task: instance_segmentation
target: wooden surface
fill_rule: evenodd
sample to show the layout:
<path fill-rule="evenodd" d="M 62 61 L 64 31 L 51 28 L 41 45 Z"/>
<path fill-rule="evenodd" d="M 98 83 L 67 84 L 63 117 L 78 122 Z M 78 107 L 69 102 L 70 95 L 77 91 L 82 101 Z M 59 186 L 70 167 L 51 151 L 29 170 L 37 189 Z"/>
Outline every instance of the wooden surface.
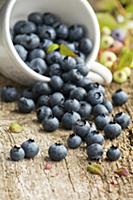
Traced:
<path fill-rule="evenodd" d="M 116 162 L 109 162 L 105 160 L 105 155 L 101 164 L 103 168 L 104 174 L 102 177 L 88 173 L 86 169 L 88 162 L 86 154 L 86 148 L 83 146 L 77 150 L 69 150 L 69 153 L 66 159 L 61 162 L 56 163 L 52 163 L 52 169 L 48 171 L 44 170 L 45 166 L 48 161 L 47 155 L 48 157 L 47 151 L 50 144 L 60 141 L 66 144 L 66 138 L 70 133 L 66 131 L 60 130 L 54 133 L 45 133 L 37 122 L 36 117 L 34 113 L 25 115 L 17 113 L 17 108 L 15 103 L 10 104 L 0 103 L 0 200 L 73 200 L 133 200 L 133 141 L 132 126 L 129 127 L 129 130 L 125 131 L 118 139 L 113 141 L 113 144 L 118 144 L 122 152 L 122 158 Z M 14 144 L 18 145 L 28 138 L 34 138 L 40 147 L 40 154 L 33 160 L 24 160 L 20 162 L 13 162 L 9 160 L 9 151 Z M 115 109 L 115 113 L 119 111 L 127 111 L 132 117 L 133 109 L 133 81 L 130 81 L 121 87 L 129 93 L 129 101 L 125 106 Z M 24 129 L 23 133 L 13 134 L 9 132 L 9 123 L 16 121 L 23 125 Z M 125 166 L 128 167 L 130 173 L 128 177 L 117 177 L 114 172 L 121 166 Z M 108 97 L 110 98 L 112 92 L 118 88 L 118 85 L 113 84 L 111 87 L 107 88 Z M 0 86 L 7 84 L 13 84 L 0 76 Z M 111 144 L 111 141 L 106 141 L 105 148 L 105 152 Z"/>

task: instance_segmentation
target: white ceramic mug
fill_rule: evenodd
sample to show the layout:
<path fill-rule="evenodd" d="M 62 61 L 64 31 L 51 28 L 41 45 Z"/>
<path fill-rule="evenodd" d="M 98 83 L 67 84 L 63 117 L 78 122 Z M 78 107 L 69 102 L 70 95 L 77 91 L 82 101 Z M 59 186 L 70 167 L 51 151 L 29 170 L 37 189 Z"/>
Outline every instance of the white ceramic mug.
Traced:
<path fill-rule="evenodd" d="M 37 80 L 46 82 L 50 81 L 50 78 L 39 74 L 35 72 L 26 65 L 21 59 L 17 53 L 13 45 L 10 33 L 10 28 L 19 20 L 26 19 L 29 13 L 38 11 L 43 13 L 46 12 L 51 12 L 59 16 L 63 22 L 70 24 L 81 24 L 85 25 L 88 31 L 88 35 L 93 43 L 93 49 L 91 53 L 88 57 L 85 64 L 90 66 L 90 71 L 88 77 L 90 80 L 104 84 L 109 84 L 112 80 L 112 75 L 110 71 L 105 67 L 99 63 L 95 62 L 99 49 L 100 43 L 100 32 L 98 22 L 95 14 L 92 8 L 89 3 L 85 0 L 7 0 L 3 6 L 0 11 L 0 72 L 7 77 L 23 85 L 29 85 L 33 84 Z"/>

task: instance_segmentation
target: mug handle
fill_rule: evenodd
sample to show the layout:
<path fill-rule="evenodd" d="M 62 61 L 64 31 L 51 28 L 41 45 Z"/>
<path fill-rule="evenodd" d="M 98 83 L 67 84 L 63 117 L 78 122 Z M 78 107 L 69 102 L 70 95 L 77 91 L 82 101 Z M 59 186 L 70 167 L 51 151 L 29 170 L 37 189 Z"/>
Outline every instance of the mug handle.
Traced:
<path fill-rule="evenodd" d="M 108 68 L 101 64 L 95 61 L 90 63 L 89 62 L 90 71 L 87 76 L 92 82 L 97 82 L 104 85 L 110 84 L 112 81 L 112 74 L 110 70 Z"/>

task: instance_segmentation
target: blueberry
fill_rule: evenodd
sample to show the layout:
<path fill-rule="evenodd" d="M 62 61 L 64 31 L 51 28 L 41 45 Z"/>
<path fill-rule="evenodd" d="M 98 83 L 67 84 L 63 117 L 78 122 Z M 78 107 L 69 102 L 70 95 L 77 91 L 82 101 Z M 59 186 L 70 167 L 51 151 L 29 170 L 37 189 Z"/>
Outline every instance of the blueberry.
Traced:
<path fill-rule="evenodd" d="M 111 102 L 112 101 L 104 100 L 103 103 L 104 107 L 105 106 L 109 113 L 111 113 L 113 110 L 113 106 Z"/>
<path fill-rule="evenodd" d="M 41 25 L 43 23 L 42 14 L 37 12 L 32 12 L 34 13 L 29 14 L 28 19 L 30 21 L 37 25 Z"/>
<path fill-rule="evenodd" d="M 44 13 L 43 16 L 43 23 L 47 25 L 54 25 L 57 20 L 56 16 L 51 13 Z"/>
<path fill-rule="evenodd" d="M 90 131 L 90 127 L 89 123 L 87 123 L 84 121 L 79 120 L 74 124 L 73 125 L 72 129 L 74 133 L 75 134 L 79 136 L 83 139 L 88 135 Z"/>
<path fill-rule="evenodd" d="M 86 89 L 80 88 L 82 87 L 78 87 L 76 88 L 72 90 L 71 90 L 70 94 L 70 98 L 74 98 L 78 100 L 79 101 L 80 101 L 84 100 L 87 94 L 85 90 Z"/>
<path fill-rule="evenodd" d="M 16 101 L 18 97 L 18 93 L 16 89 L 17 88 L 15 88 L 11 86 L 6 86 L 2 88 L 1 91 L 1 97 L 2 101 L 7 102 L 11 102 Z"/>
<path fill-rule="evenodd" d="M 77 112 L 78 112 L 80 108 L 80 104 L 79 101 L 78 101 L 75 99 L 69 99 L 65 101 L 64 105 L 65 111 L 70 112 L 74 111 Z"/>
<path fill-rule="evenodd" d="M 63 70 L 64 71 L 68 71 L 75 68 L 76 66 L 76 60 L 73 58 L 69 56 L 67 57 L 66 57 L 62 60 L 61 67 Z"/>
<path fill-rule="evenodd" d="M 122 42 L 124 41 L 126 34 L 126 32 L 124 30 L 120 29 L 114 29 L 111 34 L 114 39 L 119 41 Z"/>
<path fill-rule="evenodd" d="M 121 112 L 119 113 L 117 113 L 114 118 L 114 121 L 119 124 L 122 128 L 123 129 L 127 128 L 129 125 L 131 121 L 130 116 L 128 114 Z"/>
<path fill-rule="evenodd" d="M 87 64 L 86 66 L 84 62 L 83 64 L 78 64 L 76 65 L 78 70 L 83 76 L 87 76 L 90 70 L 90 68 Z"/>
<path fill-rule="evenodd" d="M 36 112 L 37 114 L 38 121 L 41 122 L 43 119 L 52 115 L 52 111 L 50 107 L 44 105 L 44 106 L 39 107 Z"/>
<path fill-rule="evenodd" d="M 71 71 L 67 71 L 69 72 L 65 72 L 61 74 L 61 76 L 64 82 L 67 83 L 71 81 Z"/>
<path fill-rule="evenodd" d="M 23 90 L 21 94 L 21 97 L 24 97 L 29 99 L 33 99 L 32 89 L 31 88 L 27 88 Z"/>
<path fill-rule="evenodd" d="M 102 93 L 98 91 L 96 90 L 98 89 L 93 89 L 95 90 L 90 90 L 87 94 L 87 102 L 94 106 L 98 104 L 102 103 L 104 98 L 103 93 Z"/>
<path fill-rule="evenodd" d="M 87 147 L 87 153 L 89 160 L 98 160 L 102 158 L 103 154 L 103 149 L 102 145 L 98 144 L 99 143 L 95 143 L 90 145 Z"/>
<path fill-rule="evenodd" d="M 64 84 L 64 83 L 61 77 L 56 75 L 55 75 L 51 77 L 51 81 L 50 84 L 53 90 L 56 91 L 60 91 L 62 88 Z"/>
<path fill-rule="evenodd" d="M 44 59 L 46 55 L 44 50 L 40 49 L 41 48 L 37 48 L 35 49 L 30 52 L 29 53 L 28 57 L 30 61 L 36 58 L 40 58 Z"/>
<path fill-rule="evenodd" d="M 55 63 L 55 64 L 50 65 L 49 68 L 49 75 L 52 76 L 56 75 L 60 76 L 62 72 L 61 69 L 60 65 Z"/>
<path fill-rule="evenodd" d="M 60 161 L 64 159 L 66 158 L 64 157 L 66 157 L 68 152 L 66 148 L 63 144 L 56 143 L 52 145 L 49 147 L 48 153 L 50 158 L 50 159 L 56 161 Z"/>
<path fill-rule="evenodd" d="M 113 105 L 116 106 L 121 106 L 127 102 L 128 98 L 127 92 L 126 94 L 122 89 L 120 89 L 116 91 L 112 96 Z"/>
<path fill-rule="evenodd" d="M 65 96 L 69 96 L 70 92 L 77 87 L 73 84 L 68 82 L 69 83 L 64 84 L 63 89 L 63 93 Z"/>
<path fill-rule="evenodd" d="M 104 138 L 102 134 L 101 134 L 97 131 L 92 131 L 88 134 L 87 135 L 84 140 L 85 140 L 86 144 L 89 145 L 96 143 L 97 143 L 101 145 L 103 145 L 104 141 Z"/>
<path fill-rule="evenodd" d="M 21 34 L 23 35 L 18 35 L 14 38 L 14 42 L 15 44 L 19 44 L 25 47 L 26 49 L 31 50 L 38 47 L 40 43 L 40 41 L 39 37 L 35 34 L 31 34 L 25 35 L 27 34 Z"/>
<path fill-rule="evenodd" d="M 26 61 L 28 52 L 27 51 L 22 45 L 16 45 L 14 46 L 18 54 L 23 61 Z"/>
<path fill-rule="evenodd" d="M 66 39 L 68 36 L 68 29 L 67 25 L 63 24 L 58 24 L 55 28 L 56 33 L 58 38 L 62 39 Z"/>
<path fill-rule="evenodd" d="M 37 29 L 38 36 L 42 39 L 44 39 L 55 40 L 56 36 L 56 33 L 54 29 L 50 26 L 42 25 L 43 26 L 38 26 L 38 31 Z"/>
<path fill-rule="evenodd" d="M 92 106 L 88 103 L 84 101 L 81 101 L 80 104 L 80 108 L 78 112 L 83 120 L 87 120 L 90 116 L 92 111 Z"/>
<path fill-rule="evenodd" d="M 32 99 L 28 99 L 24 97 L 21 97 L 18 101 L 18 108 L 21 113 L 28 113 L 32 112 L 35 108 L 35 104 L 33 100 Z"/>
<path fill-rule="evenodd" d="M 88 38 L 83 38 L 79 43 L 79 50 L 85 54 L 87 55 L 90 54 L 91 50 L 92 52 L 93 45 L 90 39 Z"/>
<path fill-rule="evenodd" d="M 51 106 L 52 107 L 56 105 L 60 105 L 64 103 L 65 99 L 62 93 L 58 92 L 56 92 L 52 94 L 49 99 L 49 102 Z"/>
<path fill-rule="evenodd" d="M 78 82 L 84 78 L 80 71 L 77 69 L 71 69 L 73 70 L 69 71 L 69 81 L 70 79 L 72 83 L 77 84 L 78 84 Z"/>
<path fill-rule="evenodd" d="M 105 94 L 105 88 L 101 85 L 98 83 L 93 83 L 91 82 L 85 85 L 87 86 L 85 88 L 88 93 L 90 90 L 96 90 L 104 94 Z"/>
<path fill-rule="evenodd" d="M 36 58 L 32 60 L 31 60 L 30 64 L 30 68 L 36 72 L 43 75 L 46 73 L 47 69 L 47 65 L 45 61 L 41 58 Z"/>
<path fill-rule="evenodd" d="M 62 124 L 65 129 L 70 129 L 68 130 L 72 129 L 73 125 L 79 120 L 81 120 L 81 119 L 80 115 L 76 112 L 67 112 L 63 115 L 62 120 Z"/>
<path fill-rule="evenodd" d="M 44 49 L 46 51 L 51 44 L 53 44 L 53 41 L 52 41 L 48 39 L 43 39 L 40 45 L 40 48 Z"/>
<path fill-rule="evenodd" d="M 47 95 L 51 94 L 51 90 L 48 84 L 49 83 L 41 82 L 36 82 L 33 87 L 32 89 L 33 97 L 36 98 L 37 98 L 42 95 Z"/>
<path fill-rule="evenodd" d="M 14 29 L 15 34 L 26 34 L 35 33 L 36 31 L 36 26 L 33 22 L 25 21 L 19 21 L 15 24 Z"/>
<path fill-rule="evenodd" d="M 122 131 L 121 127 L 118 123 L 114 122 L 111 122 L 107 124 L 104 128 L 104 133 L 106 138 L 112 140 L 116 138 L 120 135 Z"/>
<path fill-rule="evenodd" d="M 109 114 L 108 110 L 106 108 L 103 104 L 97 104 L 97 105 L 93 107 L 93 113 L 94 117 L 96 117 L 102 114 L 107 115 Z"/>
<path fill-rule="evenodd" d="M 111 146 L 109 150 L 108 148 L 107 154 L 106 152 L 107 158 L 111 161 L 115 161 L 119 159 L 121 155 L 121 152 L 117 146 Z"/>
<path fill-rule="evenodd" d="M 90 80 L 86 77 L 84 77 L 78 81 L 77 84 L 78 87 L 84 87 L 82 88 L 86 89 L 86 87 L 90 82 Z"/>
<path fill-rule="evenodd" d="M 84 37 L 85 35 L 85 30 L 83 26 L 81 25 L 73 25 L 69 27 L 69 40 L 72 41 L 78 41 Z"/>
<path fill-rule="evenodd" d="M 53 52 L 47 55 L 46 60 L 49 65 L 55 64 L 56 63 L 60 64 L 62 61 L 62 57 L 60 53 L 56 51 Z"/>
<path fill-rule="evenodd" d="M 11 160 L 16 161 L 18 161 L 24 159 L 25 155 L 25 154 L 24 150 L 20 147 L 14 146 L 10 151 L 10 156 Z"/>
<path fill-rule="evenodd" d="M 38 143 L 37 145 L 33 139 L 28 139 L 27 141 L 23 142 L 21 146 L 23 149 L 25 153 L 25 158 L 33 158 L 38 154 L 39 150 L 39 148 Z"/>
<path fill-rule="evenodd" d="M 49 106 L 49 96 L 45 95 L 43 95 L 39 97 L 37 101 L 37 107 L 40 107 L 46 105 L 44 106 Z"/>
<path fill-rule="evenodd" d="M 67 142 L 67 144 L 69 148 L 74 149 L 78 148 L 81 144 L 82 142 L 81 136 L 80 138 L 78 135 L 72 134 L 68 137 Z"/>
<path fill-rule="evenodd" d="M 44 130 L 48 132 L 52 132 L 58 129 L 59 127 L 59 120 L 55 117 L 51 115 L 52 116 L 47 117 L 43 119 L 42 123 Z"/>
<path fill-rule="evenodd" d="M 64 107 L 61 105 L 55 105 L 52 109 L 53 114 L 60 122 L 64 114 Z"/>
<path fill-rule="evenodd" d="M 103 130 L 106 125 L 110 122 L 110 117 L 109 116 L 104 114 L 101 114 L 97 116 L 95 120 L 95 124 L 98 130 Z"/>

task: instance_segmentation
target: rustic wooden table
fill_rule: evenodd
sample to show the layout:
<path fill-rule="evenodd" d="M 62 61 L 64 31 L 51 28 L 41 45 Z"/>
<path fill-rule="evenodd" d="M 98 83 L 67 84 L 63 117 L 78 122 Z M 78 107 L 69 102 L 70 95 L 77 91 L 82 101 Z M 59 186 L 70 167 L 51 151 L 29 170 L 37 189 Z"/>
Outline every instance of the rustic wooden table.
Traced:
<path fill-rule="evenodd" d="M 105 147 L 105 151 L 110 147 L 111 143 L 116 144 L 119 146 L 122 152 L 122 158 L 116 162 L 109 162 L 104 159 L 101 163 L 103 170 L 103 176 L 91 175 L 86 169 L 88 162 L 84 146 L 74 151 L 69 149 L 69 154 L 64 161 L 57 163 L 52 163 L 52 168 L 48 171 L 44 170 L 45 166 L 48 161 L 47 152 L 49 145 L 55 142 L 60 141 L 66 144 L 66 138 L 69 134 L 69 132 L 63 130 L 59 130 L 54 133 L 48 134 L 43 131 L 41 125 L 38 124 L 34 113 L 25 115 L 17 113 L 16 103 L 7 104 L 0 102 L 0 200 L 73 200 L 133 200 L 133 129 L 131 125 L 127 131 L 124 131 L 122 135 L 116 140 L 112 142 L 106 140 Z M 9 151 L 14 144 L 18 145 L 28 138 L 34 138 L 40 146 L 40 153 L 34 160 L 24 160 L 20 162 L 13 162 L 9 160 Z M 127 104 L 120 108 L 115 108 L 114 113 L 121 111 L 128 112 L 132 118 L 133 110 L 133 80 L 132 79 L 127 83 L 121 87 L 129 93 L 129 100 Z M 23 125 L 24 129 L 22 133 L 16 134 L 9 133 L 9 123 L 16 121 Z M 129 170 L 130 174 L 126 177 L 117 177 L 114 172 L 121 166 L 126 166 Z M 108 98 L 111 98 L 111 93 L 115 91 L 120 86 L 113 84 L 106 89 Z M 0 77 L 0 86 L 10 84 L 14 84 L 1 76 Z M 0 0 L 0 4 L 4 1 Z"/>

